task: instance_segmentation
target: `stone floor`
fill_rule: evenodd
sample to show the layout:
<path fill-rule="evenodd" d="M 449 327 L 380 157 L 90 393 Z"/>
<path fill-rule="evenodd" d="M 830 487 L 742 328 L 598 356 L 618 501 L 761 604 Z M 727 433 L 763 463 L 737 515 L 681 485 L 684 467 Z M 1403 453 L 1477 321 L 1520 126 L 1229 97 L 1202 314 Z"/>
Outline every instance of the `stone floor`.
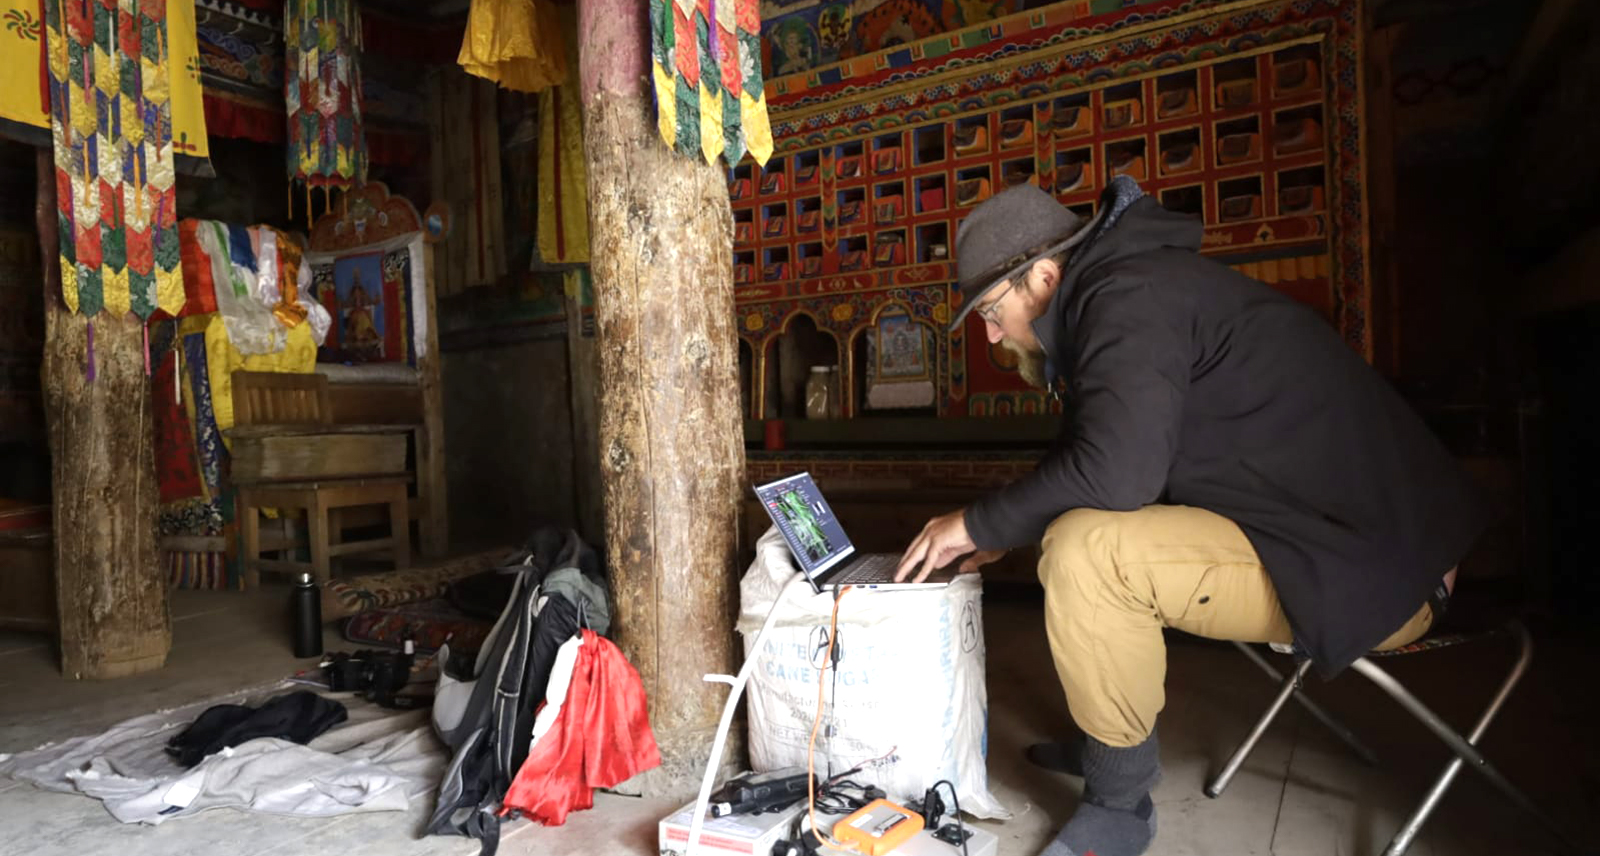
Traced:
<path fill-rule="evenodd" d="M 1165 776 L 1156 793 L 1161 831 L 1151 856 L 1278 854 L 1375 855 L 1447 759 L 1446 750 L 1363 679 L 1350 675 L 1311 691 L 1373 744 L 1385 763 L 1368 769 L 1294 707 L 1272 728 L 1223 799 L 1209 800 L 1200 791 L 1274 690 L 1249 663 L 1228 647 L 1175 638 L 1169 656 L 1168 704 L 1161 721 Z M 0 633 L 0 753 L 105 728 L 117 720 L 284 676 L 297 668 L 282 630 L 283 588 L 248 593 L 175 592 L 174 645 L 166 668 L 157 673 L 106 683 L 63 680 L 44 637 Z M 42 791 L 0 779 L 0 854 L 179 854 L 472 854 L 477 849 L 463 839 L 415 838 L 426 805 L 406 814 L 303 821 L 223 809 L 150 828 L 123 827 L 91 799 Z M 1068 816 L 1082 787 L 1078 780 L 1033 769 L 1019 760 L 1023 746 L 1057 732 L 1067 714 L 1049 662 L 1038 605 L 992 598 L 986 609 L 991 718 L 989 775 L 994 793 L 1017 814 L 1010 822 L 985 824 L 1001 838 L 1000 856 L 1033 856 Z M 1546 643 L 1537 652 L 1534 669 L 1483 743 L 1488 755 L 1550 811 L 1592 840 L 1600 811 L 1600 755 L 1592 706 L 1595 653 L 1572 643 Z M 1557 852 L 1538 829 L 1476 776 L 1466 771 L 1411 851 L 1418 856 L 1500 856 Z M 510 826 L 502 854 L 654 854 L 656 822 L 674 803 L 601 794 L 594 810 L 573 815 L 563 828 Z M 1474 650 L 1455 649 L 1387 663 L 1453 723 L 1470 720 L 1510 661 L 1509 652 L 1491 643 Z M 330 630 L 329 649 L 349 648 Z"/>

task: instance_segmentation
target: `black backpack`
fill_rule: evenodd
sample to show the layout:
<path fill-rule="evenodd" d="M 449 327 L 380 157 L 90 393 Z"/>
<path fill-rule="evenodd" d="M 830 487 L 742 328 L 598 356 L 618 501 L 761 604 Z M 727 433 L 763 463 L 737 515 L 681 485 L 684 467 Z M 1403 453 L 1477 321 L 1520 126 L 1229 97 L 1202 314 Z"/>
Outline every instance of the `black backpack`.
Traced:
<path fill-rule="evenodd" d="M 513 577 L 510 596 L 473 663 L 451 663 L 447 645 L 440 652 L 441 673 L 433 710 L 434 730 L 454 753 L 439 787 L 436 808 L 425 830 L 429 834 L 462 835 L 482 841 L 481 856 L 493 856 L 499 844 L 500 803 L 528 753 L 535 711 L 543 699 L 558 648 L 583 626 L 604 634 L 610 610 L 599 556 L 573 530 L 542 527 L 534 532 L 523 552 L 497 573 Z M 557 591 L 544 590 L 553 577 L 563 581 Z"/>

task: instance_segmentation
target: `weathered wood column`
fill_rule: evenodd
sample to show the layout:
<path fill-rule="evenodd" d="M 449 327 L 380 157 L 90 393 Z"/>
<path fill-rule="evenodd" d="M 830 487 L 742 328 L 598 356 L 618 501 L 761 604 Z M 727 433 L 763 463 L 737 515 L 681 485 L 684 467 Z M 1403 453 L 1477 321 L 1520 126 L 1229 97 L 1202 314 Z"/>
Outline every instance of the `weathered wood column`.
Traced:
<path fill-rule="evenodd" d="M 728 671 L 734 663 L 730 600 L 736 578 L 736 518 L 744 477 L 732 281 L 732 218 L 722 170 L 670 152 L 657 134 L 647 82 L 648 5 L 636 0 L 579 0 L 579 45 L 599 361 L 599 452 L 604 491 L 606 535 L 620 644 L 643 678 L 664 769 L 643 786 L 658 794 L 696 787 L 727 688 L 702 682 L 703 673 Z"/>
<path fill-rule="evenodd" d="M 165 581 L 159 565 L 156 524 L 158 493 L 155 477 L 149 379 L 144 375 L 142 323 L 134 316 L 115 318 L 103 313 L 89 320 L 69 313 L 61 299 L 55 174 L 51 151 L 39 150 L 36 219 L 39 228 L 45 300 L 46 335 L 42 374 L 48 441 L 52 459 L 54 553 L 62 671 L 73 678 L 113 678 L 161 668 L 171 645 L 171 628 Z M 93 381 L 89 379 L 90 320 L 93 324 Z"/>

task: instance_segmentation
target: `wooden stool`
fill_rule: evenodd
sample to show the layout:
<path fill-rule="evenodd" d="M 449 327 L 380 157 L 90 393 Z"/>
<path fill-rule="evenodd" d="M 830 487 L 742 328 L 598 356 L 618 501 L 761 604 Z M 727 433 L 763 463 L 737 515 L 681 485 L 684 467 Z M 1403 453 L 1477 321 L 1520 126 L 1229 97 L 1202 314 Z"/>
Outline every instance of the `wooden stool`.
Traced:
<path fill-rule="evenodd" d="M 260 585 L 260 571 L 295 573 L 310 571 L 320 586 L 326 584 L 331 577 L 330 560 L 333 556 L 389 550 L 397 570 L 409 568 L 410 550 L 407 488 L 409 476 L 391 476 L 374 478 L 250 484 L 238 486 L 237 508 L 243 543 L 243 566 L 247 588 Z M 310 563 L 261 558 L 260 508 L 307 511 Z M 342 543 L 340 532 L 329 525 L 330 512 L 346 507 L 388 504 L 391 530 L 390 537 Z"/>

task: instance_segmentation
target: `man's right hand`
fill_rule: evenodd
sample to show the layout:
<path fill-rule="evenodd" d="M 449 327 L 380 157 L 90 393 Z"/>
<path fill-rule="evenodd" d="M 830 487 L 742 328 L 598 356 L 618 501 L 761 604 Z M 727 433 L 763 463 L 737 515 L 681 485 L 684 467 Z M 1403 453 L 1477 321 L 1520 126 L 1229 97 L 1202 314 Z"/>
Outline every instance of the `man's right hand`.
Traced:
<path fill-rule="evenodd" d="M 988 550 L 986 551 L 978 551 L 967 557 L 961 564 L 958 569 L 960 573 L 971 573 L 979 571 L 982 566 L 992 563 L 1003 557 L 1009 551 L 1003 550 Z"/>
<path fill-rule="evenodd" d="M 894 580 L 899 583 L 910 577 L 912 582 L 921 583 L 935 570 L 953 562 L 962 555 L 975 550 L 976 546 L 969 537 L 964 520 L 964 509 L 931 519 L 924 527 L 901 558 Z"/>

